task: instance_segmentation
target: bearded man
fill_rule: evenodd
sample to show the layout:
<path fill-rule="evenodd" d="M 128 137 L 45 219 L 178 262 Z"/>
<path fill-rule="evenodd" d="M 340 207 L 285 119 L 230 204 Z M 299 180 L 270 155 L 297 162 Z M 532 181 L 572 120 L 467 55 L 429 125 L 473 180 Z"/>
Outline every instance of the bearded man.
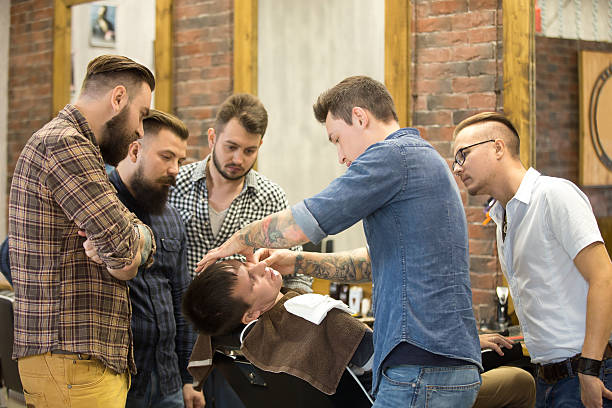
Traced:
<path fill-rule="evenodd" d="M 219 108 L 213 128 L 208 128 L 208 144 L 212 153 L 203 160 L 186 165 L 180 169 L 176 185 L 171 191 L 170 202 L 180 213 L 186 227 L 188 244 L 188 264 L 190 273 L 194 276 L 197 262 L 211 249 L 218 246 L 247 224 L 288 207 L 288 201 L 282 188 L 253 169 L 267 127 L 268 117 L 265 107 L 257 97 L 249 94 L 236 94 L 227 98 Z M 208 402 L 214 401 L 219 408 L 234 408 L 244 406 L 222 377 L 213 371 L 204 389 Z M 288 288 L 311 292 L 312 278 L 298 274 L 285 276 L 283 286 Z"/>
<path fill-rule="evenodd" d="M 151 230 L 126 209 L 116 196 L 105 172 L 104 161 L 114 165 L 125 156 L 129 145 L 143 134 L 143 119 L 148 113 L 155 81 L 150 70 L 126 57 L 105 54 L 90 61 L 79 97 L 74 105 L 68 104 L 49 122 L 28 140 L 17 162 L 12 181 L 9 204 L 9 251 L 15 298 L 15 339 L 12 358 L 17 359 L 27 405 L 57 407 L 124 407 L 131 373 L 135 373 L 130 326 L 130 311 L 127 281 L 135 276 L 140 266 L 150 266 L 155 248 Z"/>

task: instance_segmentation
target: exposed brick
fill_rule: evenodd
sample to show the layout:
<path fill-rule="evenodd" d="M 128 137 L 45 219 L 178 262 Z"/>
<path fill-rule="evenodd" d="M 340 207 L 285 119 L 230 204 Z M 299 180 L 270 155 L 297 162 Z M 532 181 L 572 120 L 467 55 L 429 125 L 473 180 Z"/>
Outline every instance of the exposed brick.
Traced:
<path fill-rule="evenodd" d="M 468 97 L 468 107 L 471 109 L 476 109 L 489 110 L 494 111 L 496 108 L 496 104 L 497 98 L 495 92 L 485 92 L 481 93 L 471 94 Z"/>
<path fill-rule="evenodd" d="M 434 112 L 415 112 L 414 116 L 415 120 L 415 125 L 421 125 L 421 126 L 438 124 L 449 123 L 451 119 L 451 113 L 448 111 L 438 111 Z"/>
<path fill-rule="evenodd" d="M 434 48 L 455 46 L 461 44 L 469 44 L 468 32 L 437 32 L 433 33 L 416 34 L 416 46 L 419 48 Z"/>
<path fill-rule="evenodd" d="M 453 92 L 485 92 L 494 89 L 495 83 L 495 77 L 489 76 L 479 76 L 475 77 L 452 78 L 452 88 Z"/>
<path fill-rule="evenodd" d="M 460 12 L 468 11 L 468 0 L 442 0 L 440 1 L 431 1 L 430 6 L 430 15 L 453 14 Z"/>
<path fill-rule="evenodd" d="M 427 129 L 427 133 L 430 140 L 447 141 L 451 141 L 452 139 L 454 127 L 450 126 L 428 126 Z"/>
<path fill-rule="evenodd" d="M 435 63 L 423 64 L 419 66 L 417 75 L 421 78 L 428 79 L 437 79 L 447 77 L 464 76 L 468 76 L 468 67 L 469 63 L 463 62 L 447 62 L 443 63 Z"/>
<path fill-rule="evenodd" d="M 476 273 L 472 272 L 470 275 L 471 285 L 473 289 L 477 288 L 478 289 L 483 289 L 487 290 L 487 289 L 491 290 L 497 286 L 497 280 L 495 275 L 490 273 Z"/>
<path fill-rule="evenodd" d="M 489 9 L 471 11 L 468 13 L 456 14 L 451 17 L 451 25 L 453 30 L 466 29 L 470 29 L 476 27 L 495 26 L 495 10 Z"/>
<path fill-rule="evenodd" d="M 448 16 L 444 16 L 440 17 L 429 17 L 421 18 L 417 19 L 415 23 L 416 27 L 416 31 L 421 33 L 425 32 L 446 31 L 450 30 L 451 26 L 451 18 Z"/>
<path fill-rule="evenodd" d="M 451 81 L 450 79 L 442 78 L 444 79 L 432 80 L 419 80 L 415 82 L 414 87 L 415 92 L 419 93 L 434 94 L 446 93 L 447 94 L 452 92 Z"/>
<path fill-rule="evenodd" d="M 494 300 L 494 290 L 485 290 L 476 288 L 472 288 L 472 301 L 474 305 L 480 305 L 484 304 L 488 305 L 493 304 Z"/>
<path fill-rule="evenodd" d="M 451 49 L 418 49 L 415 51 L 417 59 L 420 63 L 443 62 L 446 62 L 450 60 L 451 53 Z"/>
<path fill-rule="evenodd" d="M 451 59 L 459 61 L 469 61 L 479 59 L 492 59 L 494 56 L 494 45 L 490 43 L 480 43 L 482 44 L 477 44 L 462 46 L 458 46 L 451 49 Z"/>
<path fill-rule="evenodd" d="M 429 110 L 444 109 L 463 109 L 467 108 L 467 99 L 466 95 L 456 94 L 449 95 L 432 95 L 428 96 L 427 101 L 427 107 Z"/>
<path fill-rule="evenodd" d="M 471 44 L 487 42 L 495 41 L 497 38 L 498 31 L 496 27 L 485 27 L 483 28 L 479 28 L 473 29 L 468 31 L 467 38 Z"/>

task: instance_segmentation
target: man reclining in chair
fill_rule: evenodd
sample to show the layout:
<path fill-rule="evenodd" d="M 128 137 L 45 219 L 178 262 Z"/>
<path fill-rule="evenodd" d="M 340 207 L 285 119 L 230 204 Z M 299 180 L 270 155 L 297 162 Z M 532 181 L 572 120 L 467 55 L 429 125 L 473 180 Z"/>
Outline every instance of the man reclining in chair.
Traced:
<path fill-rule="evenodd" d="M 282 276 L 263 262 L 256 264 L 246 264 L 236 260 L 227 260 L 211 265 L 193 280 L 183 297 L 183 313 L 200 334 L 192 352 L 189 367 L 197 390 L 212 368 L 212 350 L 210 336 L 226 335 L 237 331 L 245 324 L 249 325 L 247 335 L 241 334 L 241 352 L 255 366 L 266 371 L 287 373 L 303 379 L 319 390 L 329 395 L 333 394 L 347 365 L 351 364 L 368 369 L 373 354 L 372 333 L 370 329 L 348 313 L 349 309 L 340 302 L 321 295 L 311 294 L 304 295 L 292 290 L 281 290 Z"/>

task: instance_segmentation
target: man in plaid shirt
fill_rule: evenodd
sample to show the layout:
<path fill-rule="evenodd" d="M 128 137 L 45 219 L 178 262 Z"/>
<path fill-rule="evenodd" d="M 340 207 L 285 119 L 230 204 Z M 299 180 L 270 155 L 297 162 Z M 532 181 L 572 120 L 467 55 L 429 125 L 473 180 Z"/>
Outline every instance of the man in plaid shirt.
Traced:
<path fill-rule="evenodd" d="M 195 276 L 196 265 L 209 250 L 222 244 L 235 232 L 252 222 L 289 207 L 285 192 L 276 184 L 252 169 L 255 163 L 267 125 L 267 112 L 259 99 L 249 94 L 231 95 L 220 107 L 213 128 L 208 129 L 208 142 L 211 154 L 203 160 L 181 167 L 175 186 L 171 191 L 170 202 L 180 213 L 187 229 L 189 271 Z M 219 386 L 212 390 L 212 383 L 225 383 L 223 378 L 213 372 L 205 388 L 205 393 L 210 403 L 214 399 L 219 407 L 241 407 L 241 402 L 228 386 Z M 293 289 L 297 288 L 311 293 L 312 278 L 302 275 L 284 276 L 284 286 Z"/>
<path fill-rule="evenodd" d="M 130 325 L 131 311 L 126 281 L 134 277 L 140 265 L 151 265 L 155 248 L 151 230 L 126 209 L 117 197 L 104 169 L 104 160 L 115 166 L 126 154 L 128 145 L 143 134 L 143 119 L 148 113 L 155 82 L 152 73 L 145 67 L 125 57 L 104 55 L 91 61 L 77 102 L 62 109 L 57 116 L 29 139 L 19 157 L 12 180 L 9 204 L 9 248 L 15 298 L 15 337 L 13 357 L 17 359 L 27 405 L 57 407 L 124 407 L 131 374 L 135 372 Z"/>

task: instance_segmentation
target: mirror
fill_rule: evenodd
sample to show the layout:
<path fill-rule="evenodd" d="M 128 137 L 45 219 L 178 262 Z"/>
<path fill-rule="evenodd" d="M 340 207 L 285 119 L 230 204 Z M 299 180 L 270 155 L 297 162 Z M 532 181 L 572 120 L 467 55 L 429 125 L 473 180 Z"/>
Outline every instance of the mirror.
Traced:
<path fill-rule="evenodd" d="M 156 79 L 154 107 L 161 110 L 172 112 L 172 0 L 155 0 L 154 7 L 148 13 L 154 23 L 154 28 L 149 24 L 145 28 L 150 27 L 149 33 L 154 32 L 154 37 L 144 38 L 145 42 L 153 40 L 153 49 L 132 50 L 127 42 L 122 43 L 115 23 L 121 23 L 122 16 L 141 15 L 128 8 L 140 7 L 142 3 L 111 1 L 101 2 L 92 2 L 88 0 L 55 0 L 53 75 L 53 109 L 54 115 L 71 101 L 71 84 L 73 93 L 77 94 L 83 77 L 84 69 L 88 61 L 97 55 L 105 53 L 123 53 L 148 66 L 144 59 L 150 59 Z M 72 57 L 72 37 L 73 26 L 78 47 L 85 54 Z M 83 21 L 72 24 L 73 10 L 74 17 Z M 141 43 L 137 43 L 137 49 L 143 48 Z M 73 76 L 72 68 L 73 63 L 76 68 Z M 132 55 L 135 51 L 139 55 Z"/>

